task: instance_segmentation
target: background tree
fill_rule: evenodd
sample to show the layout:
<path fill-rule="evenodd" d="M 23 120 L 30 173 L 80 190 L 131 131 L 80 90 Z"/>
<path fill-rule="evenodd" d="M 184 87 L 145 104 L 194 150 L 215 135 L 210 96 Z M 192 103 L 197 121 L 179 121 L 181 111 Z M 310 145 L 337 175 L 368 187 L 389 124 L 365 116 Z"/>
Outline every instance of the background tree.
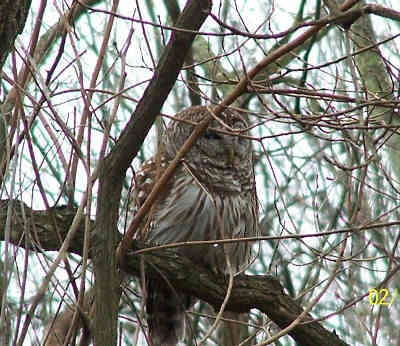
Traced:
<path fill-rule="evenodd" d="M 399 315 L 399 181 L 400 177 L 399 108 L 399 48 L 400 8 L 396 1 L 292 1 L 287 4 L 276 1 L 166 1 L 106 2 L 97 0 L 45 2 L 3 1 L 0 5 L 1 123 L 0 129 L 1 243 L 1 345 L 123 344 L 147 344 L 139 277 L 144 272 L 160 271 L 179 289 L 203 299 L 188 315 L 191 321 L 186 344 L 228 344 L 227 332 L 241 330 L 246 337 L 242 344 L 293 344 L 294 340 L 303 345 L 400 345 L 398 329 Z M 230 283 L 173 255 L 173 249 L 145 251 L 139 243 L 132 251 L 129 228 L 134 217 L 128 203 L 136 167 L 154 152 L 165 121 L 185 106 L 211 103 L 233 106 L 247 113 L 251 122 L 260 213 L 260 236 L 254 249 L 258 256 L 247 274 L 238 277 Z M 248 324 L 222 323 L 209 304 L 218 311 L 222 307 L 238 313 L 251 312 Z M 213 330 L 219 321 L 223 327 Z M 276 275 L 278 282 L 266 274 Z"/>

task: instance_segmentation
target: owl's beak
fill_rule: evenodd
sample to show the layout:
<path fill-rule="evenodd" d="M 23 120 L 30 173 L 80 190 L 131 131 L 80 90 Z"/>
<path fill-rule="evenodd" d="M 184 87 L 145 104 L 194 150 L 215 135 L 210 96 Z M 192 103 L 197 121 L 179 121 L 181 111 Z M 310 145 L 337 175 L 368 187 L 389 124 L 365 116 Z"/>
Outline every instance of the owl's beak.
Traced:
<path fill-rule="evenodd" d="M 235 156 L 235 151 L 233 147 L 229 147 L 228 149 L 227 147 L 227 163 L 229 164 L 233 164 Z"/>

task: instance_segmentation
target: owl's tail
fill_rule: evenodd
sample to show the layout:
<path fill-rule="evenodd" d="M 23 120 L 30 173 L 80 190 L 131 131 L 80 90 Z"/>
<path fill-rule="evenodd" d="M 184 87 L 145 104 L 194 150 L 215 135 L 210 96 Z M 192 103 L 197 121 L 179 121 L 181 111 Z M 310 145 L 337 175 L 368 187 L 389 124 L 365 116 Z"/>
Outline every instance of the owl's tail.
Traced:
<path fill-rule="evenodd" d="M 149 280 L 147 283 L 147 296 L 146 305 L 147 319 L 149 330 L 149 337 L 151 341 L 151 346 L 175 346 L 183 339 L 185 328 L 185 310 L 189 304 L 189 300 L 188 298 L 178 294 L 169 287 L 168 283 L 157 280 Z"/>
<path fill-rule="evenodd" d="M 233 322 L 227 321 L 221 322 L 218 328 L 218 345 L 238 345 L 244 342 L 250 335 L 247 323 L 248 323 L 249 317 L 248 313 L 238 313 L 229 311 L 225 311 L 223 315 L 224 318 L 230 320 L 235 321 Z"/>

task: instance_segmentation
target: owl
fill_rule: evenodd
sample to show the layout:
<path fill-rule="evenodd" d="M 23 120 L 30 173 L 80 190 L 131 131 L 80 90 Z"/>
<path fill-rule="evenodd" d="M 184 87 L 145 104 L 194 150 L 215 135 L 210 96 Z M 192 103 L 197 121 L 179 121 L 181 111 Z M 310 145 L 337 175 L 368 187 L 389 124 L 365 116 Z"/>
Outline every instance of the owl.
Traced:
<path fill-rule="evenodd" d="M 246 138 L 248 126 L 241 113 L 227 108 L 219 117 L 213 116 L 206 129 L 193 145 L 178 165 L 148 214 L 148 218 L 138 228 L 136 238 L 146 242 L 150 246 L 179 242 L 226 239 L 251 237 L 257 235 L 257 205 L 252 157 L 252 146 L 250 140 Z M 193 299 L 183 295 L 173 289 L 173 285 L 160 278 L 147 278 L 146 287 L 147 296 L 146 311 L 150 339 L 153 346 L 162 346 L 176 345 L 184 336 L 185 310 L 193 303 Z M 136 209 L 140 208 L 155 183 L 191 134 L 196 125 L 212 112 L 212 106 L 194 106 L 180 111 L 170 122 L 162 137 L 159 152 L 156 156 L 144 163 L 136 175 L 136 179 L 133 202 Z M 235 274 L 248 265 L 251 257 L 251 244 L 245 240 L 232 243 L 181 247 L 176 251 L 192 260 L 195 265 L 202 265 L 218 273 L 227 273 L 227 256 Z"/>

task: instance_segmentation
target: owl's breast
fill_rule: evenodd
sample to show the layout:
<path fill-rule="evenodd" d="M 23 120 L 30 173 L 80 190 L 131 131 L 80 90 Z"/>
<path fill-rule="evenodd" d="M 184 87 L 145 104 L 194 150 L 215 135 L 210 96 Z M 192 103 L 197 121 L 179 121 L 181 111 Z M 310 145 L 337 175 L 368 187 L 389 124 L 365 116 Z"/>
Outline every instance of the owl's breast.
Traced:
<path fill-rule="evenodd" d="M 154 244 L 165 244 L 175 242 L 182 242 L 242 238 L 256 235 L 256 213 L 252 208 L 250 192 L 242 193 L 222 193 L 210 192 L 199 182 L 195 178 L 186 176 L 180 179 L 176 179 L 172 188 L 175 192 L 166 196 L 157 203 L 157 209 L 152 218 L 152 227 L 148 234 L 148 241 Z M 216 243 L 211 245 L 196 245 L 182 247 L 181 251 L 197 262 L 202 262 L 208 266 L 222 266 L 221 262 L 225 262 L 225 256 L 222 245 Z M 244 241 L 231 244 L 225 246 L 228 253 L 235 254 L 232 264 L 237 272 L 242 263 L 246 262 L 250 254 L 250 244 Z"/>

